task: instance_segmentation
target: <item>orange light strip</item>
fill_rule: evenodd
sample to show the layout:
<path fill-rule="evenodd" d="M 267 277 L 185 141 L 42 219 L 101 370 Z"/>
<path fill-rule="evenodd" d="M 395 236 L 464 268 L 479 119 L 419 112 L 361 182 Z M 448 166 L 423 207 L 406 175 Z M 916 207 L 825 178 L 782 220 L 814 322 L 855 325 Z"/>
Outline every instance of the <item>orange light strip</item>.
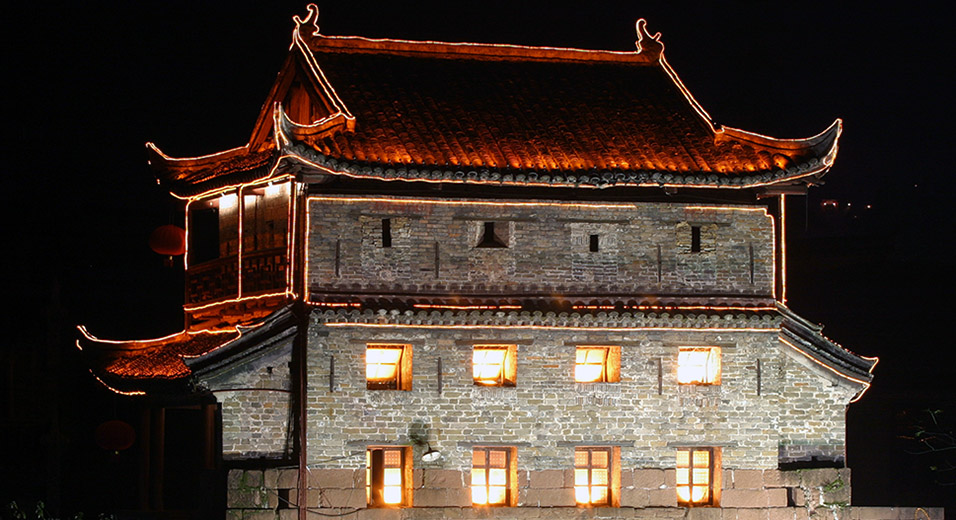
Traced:
<path fill-rule="evenodd" d="M 273 297 L 284 296 L 295 297 L 294 293 L 288 290 L 286 291 L 253 296 L 249 296 L 237 298 L 216 301 L 193 307 L 191 307 L 184 305 L 183 308 L 186 311 L 193 311 L 200 310 L 224 304 L 255 300 Z"/>
<path fill-rule="evenodd" d="M 297 155 L 292 154 L 281 157 L 291 157 L 318 170 L 329 174 L 361 179 L 370 178 L 387 182 L 420 182 L 436 184 L 446 183 L 509 186 L 525 186 L 554 188 L 571 186 L 572 183 L 561 184 L 540 182 L 522 181 L 486 181 L 471 179 L 459 179 L 387 178 L 382 176 L 361 174 L 339 170 L 334 170 Z M 617 187 L 684 188 L 729 189 L 750 189 L 756 187 L 770 186 L 791 181 L 816 174 L 829 166 L 823 166 L 803 173 L 798 173 L 788 177 L 781 177 L 764 182 L 760 182 L 743 185 L 721 185 L 651 182 L 635 183 L 627 182 L 613 185 Z M 573 187 L 599 189 L 604 189 L 606 186 L 585 184 L 573 184 Z"/>
<path fill-rule="evenodd" d="M 699 115 L 708 126 L 710 130 L 716 133 L 717 131 L 714 126 L 712 118 L 700 104 L 696 100 L 680 79 L 672 67 L 671 67 L 662 53 L 660 57 L 660 63 L 661 67 L 678 88 L 681 93 L 689 103 L 694 111 Z"/>
<path fill-rule="evenodd" d="M 461 329 L 466 330 L 485 329 L 556 330 L 591 331 L 605 331 L 620 332 L 640 330 L 645 331 L 678 331 L 687 332 L 691 331 L 712 332 L 752 332 L 777 333 L 779 328 L 739 328 L 717 327 L 700 328 L 688 327 L 684 328 L 672 327 L 611 327 L 597 326 L 591 327 L 569 326 L 521 325 L 499 325 L 487 324 L 465 325 L 411 324 L 394 324 L 351 322 L 326 322 L 325 325 L 329 327 L 385 328 L 412 329 L 416 328 L 427 329 Z"/>
<path fill-rule="evenodd" d="M 304 57 L 309 68 L 323 90 L 327 98 L 335 107 L 340 114 L 346 118 L 350 127 L 354 127 L 354 121 L 355 119 L 328 80 L 319 66 L 314 56 L 306 43 L 303 39 L 300 30 L 305 24 L 311 22 L 318 33 L 318 9 L 314 4 L 310 4 L 307 7 L 309 14 L 305 19 L 301 19 L 297 15 L 293 17 L 296 27 L 293 33 L 293 40 L 292 45 L 298 48 Z"/>
<path fill-rule="evenodd" d="M 572 308 L 576 310 L 608 310 L 623 309 L 646 310 L 703 310 L 726 311 L 738 310 L 741 311 L 775 311 L 777 307 L 769 306 L 756 307 L 734 306 L 670 306 L 648 305 L 622 305 L 618 306 L 612 305 L 573 305 Z"/>
<path fill-rule="evenodd" d="M 430 304 L 414 304 L 412 307 L 422 309 L 438 309 L 461 310 L 497 310 L 495 309 L 506 310 L 520 309 L 523 307 L 519 305 L 452 305 Z"/>
<path fill-rule="evenodd" d="M 772 274 L 771 281 L 771 296 L 777 301 L 777 294 L 776 281 L 777 277 L 776 240 L 772 238 L 771 243 L 772 246 L 771 251 L 772 268 L 771 273 Z M 770 218 L 771 232 L 771 237 L 776 237 L 776 220 L 772 217 Z"/>
<path fill-rule="evenodd" d="M 314 306 L 329 307 L 350 307 L 359 308 L 363 305 L 361 303 L 347 302 L 308 302 L 309 304 Z"/>
<path fill-rule="evenodd" d="M 786 305 L 786 280 L 787 282 L 786 272 L 786 194 L 780 194 L 780 236 L 781 258 L 781 270 L 780 274 L 781 278 L 781 296 L 780 300 L 782 304 Z"/>
<path fill-rule="evenodd" d="M 108 384 L 96 375 L 92 370 L 93 369 L 88 369 L 91 374 L 98 382 L 111 391 L 118 394 L 128 396 L 135 396 L 146 395 L 146 392 L 142 391 L 123 391 L 113 387 Z"/>
<path fill-rule="evenodd" d="M 307 197 L 305 207 L 305 221 L 303 259 L 303 281 L 304 287 L 302 287 L 304 303 L 310 303 L 310 279 L 309 262 L 310 254 L 311 220 L 310 201 Z"/>
<path fill-rule="evenodd" d="M 174 162 L 207 161 L 224 155 L 237 154 L 241 151 L 248 149 L 248 145 L 244 145 L 234 148 L 206 155 L 193 157 L 177 158 L 169 156 L 164 153 L 152 142 L 147 142 L 145 145 L 153 151 L 165 161 Z"/>
<path fill-rule="evenodd" d="M 312 195 L 308 197 L 308 201 L 351 202 L 367 202 L 405 204 L 427 204 L 456 206 L 463 205 L 498 207 L 533 207 L 550 206 L 592 209 L 636 209 L 645 207 L 656 203 L 631 204 L 621 203 L 617 204 L 595 203 L 532 202 L 528 201 L 498 202 L 460 199 L 456 200 L 423 199 L 415 198 L 367 197 L 341 197 Z M 711 206 L 687 206 L 682 209 L 701 210 L 734 211 L 741 211 L 762 212 L 766 214 L 766 208 Z"/>

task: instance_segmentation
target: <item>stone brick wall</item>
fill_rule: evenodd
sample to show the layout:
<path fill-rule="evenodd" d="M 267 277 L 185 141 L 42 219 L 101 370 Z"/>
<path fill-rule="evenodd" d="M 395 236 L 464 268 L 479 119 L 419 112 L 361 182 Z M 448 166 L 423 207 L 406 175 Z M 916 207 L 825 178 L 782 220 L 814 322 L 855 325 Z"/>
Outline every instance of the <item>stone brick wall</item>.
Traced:
<path fill-rule="evenodd" d="M 470 466 L 470 446 L 477 443 L 503 443 L 518 446 L 519 467 L 527 469 L 568 469 L 574 445 L 621 445 L 622 468 L 674 468 L 676 446 L 721 446 L 724 468 L 776 469 L 781 445 L 826 446 L 842 454 L 844 442 L 844 410 L 851 393 L 845 385 L 831 386 L 820 374 L 823 370 L 798 365 L 784 351 L 772 322 L 762 330 L 732 330 L 753 327 L 748 319 L 721 324 L 723 331 L 636 329 L 632 331 L 537 329 L 375 328 L 324 326 L 316 316 L 309 334 L 309 404 L 310 460 L 326 467 L 354 467 L 367 444 L 408 444 L 410 427 L 426 429 L 431 446 L 443 452 L 443 468 L 458 469 Z M 410 344 L 414 350 L 411 391 L 366 390 L 364 352 L 369 343 Z M 471 365 L 473 345 L 508 344 L 517 345 L 517 386 L 491 389 L 473 384 Z M 574 353 L 577 345 L 621 346 L 620 383 L 573 383 Z M 713 386 L 677 385 L 677 353 L 680 346 L 721 346 L 722 384 Z M 329 391 L 329 365 L 335 357 L 334 392 Z M 438 394 L 438 360 L 442 365 L 442 393 Z M 757 392 L 757 359 L 761 362 L 760 396 Z M 824 459 L 829 453 L 814 453 Z"/>
<path fill-rule="evenodd" d="M 488 202 L 461 200 L 424 201 L 420 199 L 311 196 L 309 203 L 308 284 L 313 291 L 356 290 L 396 293 L 435 292 L 513 294 L 589 293 L 771 295 L 773 279 L 773 220 L 759 207 L 706 207 L 687 204 L 634 203 L 580 204 L 542 201 Z M 507 247 L 475 248 L 482 236 L 485 222 L 494 222 Z M 391 224 L 391 247 L 382 246 L 382 222 L 387 217 Z M 691 252 L 691 227 L 700 227 L 701 251 Z M 590 235 L 597 235 L 598 251 L 591 251 Z"/>
<path fill-rule="evenodd" d="M 292 449 L 290 404 L 291 390 L 290 366 L 292 342 L 291 336 L 255 354 L 231 365 L 225 370 L 205 377 L 202 382 L 212 392 L 221 405 L 223 456 L 224 460 L 267 458 L 280 459 L 289 455 Z"/>

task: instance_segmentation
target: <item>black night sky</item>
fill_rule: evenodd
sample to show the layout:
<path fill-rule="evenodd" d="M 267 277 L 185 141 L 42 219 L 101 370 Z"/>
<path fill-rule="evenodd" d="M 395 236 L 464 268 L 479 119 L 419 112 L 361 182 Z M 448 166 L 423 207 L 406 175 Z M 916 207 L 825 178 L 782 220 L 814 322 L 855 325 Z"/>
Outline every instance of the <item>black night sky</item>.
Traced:
<path fill-rule="evenodd" d="M 320 26 L 325 34 L 436 40 L 492 42 L 618 50 L 633 50 L 635 19 L 646 18 L 650 32 L 661 31 L 668 61 L 700 103 L 721 124 L 778 137 L 809 137 L 841 117 L 845 126 L 836 165 L 806 199 L 804 223 L 793 231 L 789 262 L 789 304 L 799 315 L 826 325 L 824 334 L 858 354 L 881 357 L 873 388 L 848 410 L 848 463 L 853 469 L 854 505 L 955 505 L 956 487 L 933 487 L 929 456 L 907 455 L 898 436 L 923 409 L 942 409 L 952 425 L 956 409 L 950 326 L 954 308 L 954 235 L 951 131 L 952 57 L 951 16 L 926 4 L 829 3 L 616 1 L 562 8 L 539 0 L 493 2 L 320 3 Z M 17 452 L 0 463 L 0 500 L 45 501 L 66 510 L 98 511 L 129 507 L 135 488 L 117 476 L 130 469 L 132 454 L 108 457 L 91 440 L 96 424 L 125 414 L 126 403 L 98 387 L 78 360 L 72 343 L 76 324 L 85 324 L 94 335 L 110 338 L 151 338 L 181 329 L 182 274 L 149 250 L 147 239 L 153 228 L 181 219 L 180 207 L 156 184 L 147 167 L 143 144 L 150 140 L 172 156 L 200 155 L 244 145 L 289 46 L 293 14 L 305 15 L 304 1 L 241 2 L 237 5 L 151 0 L 132 2 L 19 3 L 5 7 L 5 165 L 6 310 L 2 356 L 5 395 L 0 416 L 5 449 Z M 819 206 L 822 199 L 839 200 L 840 211 L 824 215 Z"/>

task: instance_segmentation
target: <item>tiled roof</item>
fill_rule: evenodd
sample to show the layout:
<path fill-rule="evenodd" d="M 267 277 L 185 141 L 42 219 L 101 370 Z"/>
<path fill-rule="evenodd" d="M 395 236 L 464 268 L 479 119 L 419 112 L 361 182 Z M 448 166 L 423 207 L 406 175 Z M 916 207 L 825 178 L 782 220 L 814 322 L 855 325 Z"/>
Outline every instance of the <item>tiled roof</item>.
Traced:
<path fill-rule="evenodd" d="M 822 159 L 827 150 L 809 145 L 791 148 L 769 142 L 757 143 L 716 131 L 684 94 L 665 64 L 659 62 L 542 60 L 535 57 L 502 59 L 442 52 L 408 54 L 383 48 L 374 53 L 346 46 L 326 47 L 323 38 L 314 38 L 310 47 L 322 72 L 355 119 L 354 132 L 340 131 L 312 144 L 321 155 L 351 163 L 414 167 L 429 170 L 486 170 L 507 173 L 535 172 L 539 175 L 586 176 L 608 173 L 648 172 L 725 177 L 777 171 Z"/>
<path fill-rule="evenodd" d="M 141 393 L 145 390 L 165 392 L 181 392 L 188 388 L 189 378 L 193 373 L 194 366 L 204 367 L 210 363 L 218 363 L 244 349 L 254 348 L 275 334 L 287 331 L 295 325 L 290 307 L 286 306 L 259 320 L 230 329 L 186 331 L 155 339 L 118 341 L 100 339 L 89 334 L 83 326 L 78 327 L 80 334 L 77 343 L 94 375 L 112 390 L 122 393 Z"/>
<path fill-rule="evenodd" d="M 220 186 L 224 181 L 244 182 L 272 171 L 280 157 L 292 156 L 323 173 L 387 180 L 538 185 L 561 187 L 658 186 L 744 187 L 786 183 L 823 174 L 834 161 L 841 127 L 839 120 L 819 135 L 805 139 L 777 139 L 716 125 L 685 89 L 661 53 L 664 47 L 639 24 L 638 45 L 644 51 L 620 52 L 478 44 L 458 44 L 322 36 L 297 17 L 291 53 L 263 109 L 249 144 L 241 148 L 200 158 L 178 160 L 163 155 L 153 146 L 151 162 L 175 193 L 197 193 Z M 292 121 L 281 106 L 294 74 L 311 92 L 315 121 Z M 279 149 L 262 139 L 273 124 Z"/>

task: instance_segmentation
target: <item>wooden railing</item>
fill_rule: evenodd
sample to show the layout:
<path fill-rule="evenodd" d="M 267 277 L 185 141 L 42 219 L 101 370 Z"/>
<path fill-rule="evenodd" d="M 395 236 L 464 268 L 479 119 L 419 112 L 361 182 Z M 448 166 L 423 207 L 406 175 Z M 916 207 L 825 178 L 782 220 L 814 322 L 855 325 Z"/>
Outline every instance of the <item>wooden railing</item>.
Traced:
<path fill-rule="evenodd" d="M 237 254 L 188 267 L 186 274 L 186 304 L 195 304 L 237 297 L 239 280 Z M 286 287 L 286 275 L 287 265 L 285 248 L 276 248 L 244 254 L 242 260 L 242 296 L 281 291 Z"/>

